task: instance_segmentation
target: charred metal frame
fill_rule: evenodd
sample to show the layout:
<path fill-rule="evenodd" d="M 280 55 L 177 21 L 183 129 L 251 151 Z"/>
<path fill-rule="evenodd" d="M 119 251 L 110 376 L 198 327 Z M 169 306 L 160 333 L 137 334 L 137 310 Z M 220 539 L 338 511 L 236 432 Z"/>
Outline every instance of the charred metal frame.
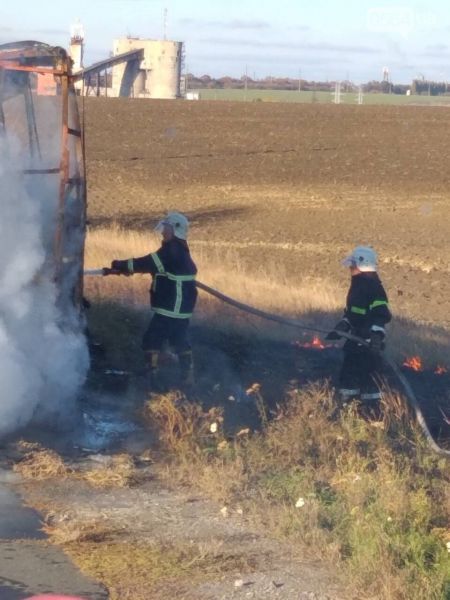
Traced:
<path fill-rule="evenodd" d="M 58 85 L 56 95 L 61 96 L 61 152 L 59 165 L 44 169 L 28 169 L 23 171 L 24 175 L 39 176 L 59 173 L 58 209 L 53 252 L 55 281 L 59 285 L 63 263 L 63 237 L 66 200 L 72 192 L 82 207 L 81 224 L 84 235 L 86 226 L 86 193 L 84 143 L 71 70 L 72 61 L 63 48 L 50 46 L 34 41 L 25 41 L 0 46 L 0 127 L 6 128 L 3 106 L 4 100 L 4 84 L 6 76 L 12 72 L 22 76 L 22 82 L 17 89 L 17 94 L 23 94 L 25 103 L 30 152 L 31 156 L 40 155 L 40 149 L 31 90 L 31 74 L 46 74 L 53 75 Z M 83 287 L 84 244 L 79 258 L 79 274 L 77 287 L 73 292 L 75 304 L 81 306 Z M 75 158 L 72 162 L 75 166 L 75 172 L 71 177 L 69 172 L 70 158 L 69 140 L 71 136 L 74 138 Z M 69 113 L 74 127 L 69 128 Z"/>

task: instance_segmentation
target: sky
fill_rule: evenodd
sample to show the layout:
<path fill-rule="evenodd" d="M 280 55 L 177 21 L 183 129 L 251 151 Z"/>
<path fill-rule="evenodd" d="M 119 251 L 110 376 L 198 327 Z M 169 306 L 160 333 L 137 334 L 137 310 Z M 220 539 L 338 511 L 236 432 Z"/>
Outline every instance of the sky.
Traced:
<path fill-rule="evenodd" d="M 85 29 L 85 66 L 106 57 L 111 53 L 113 39 L 128 35 L 146 38 L 162 38 L 164 34 L 164 13 L 167 8 L 167 38 L 185 42 L 187 70 L 196 75 L 209 74 L 216 77 L 227 75 L 240 77 L 247 71 L 250 77 L 284 76 L 312 80 L 337 80 L 350 79 L 356 83 L 382 79 L 383 68 L 388 67 L 393 83 L 408 83 L 417 76 L 435 80 L 450 81 L 450 3 L 446 0 L 395 2 L 371 0 L 83 0 L 69 2 L 24 0 L 18 4 L 0 0 L 0 43 L 28 39 L 35 39 L 54 45 L 68 46 L 70 26 L 79 18 Z"/>

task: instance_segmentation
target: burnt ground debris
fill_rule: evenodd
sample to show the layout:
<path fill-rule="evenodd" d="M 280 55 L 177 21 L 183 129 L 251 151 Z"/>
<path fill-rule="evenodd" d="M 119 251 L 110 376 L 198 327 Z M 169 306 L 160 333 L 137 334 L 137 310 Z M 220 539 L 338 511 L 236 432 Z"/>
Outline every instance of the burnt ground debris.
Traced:
<path fill-rule="evenodd" d="M 263 337 L 260 329 L 255 324 L 257 335 L 253 338 L 246 333 L 228 332 L 210 325 L 197 324 L 192 327 L 192 336 L 197 377 L 196 387 L 187 391 L 187 400 L 200 403 L 205 409 L 220 405 L 224 411 L 224 429 L 231 438 L 242 428 L 259 429 L 261 425 L 261 412 L 254 395 L 247 392 L 255 383 L 259 384 L 269 420 L 282 408 L 284 398 L 289 391 L 313 384 L 336 386 L 342 356 L 341 345 L 322 342 L 316 345 L 312 344 L 313 335 L 295 332 L 289 341 L 277 341 Z M 96 358 L 92 382 L 98 398 L 102 398 L 103 405 L 114 407 L 114 397 L 127 415 L 125 423 L 137 417 L 139 408 L 148 397 L 150 389 L 146 381 L 145 368 L 137 361 L 137 370 L 128 363 L 109 365 L 105 356 Z M 430 368 L 417 372 L 403 365 L 402 370 L 412 386 L 430 429 L 438 442 L 448 447 L 450 440 L 450 425 L 445 422 L 445 416 L 450 416 L 450 376 L 449 372 L 437 373 Z M 168 390 L 176 388 L 177 366 L 170 357 L 162 371 Z M 404 392 L 390 369 L 386 367 L 384 373 L 385 385 L 404 396 Z M 96 409 L 95 395 L 85 405 L 88 412 Z M 116 418 L 120 418 L 120 408 L 115 406 Z M 120 431 L 117 435 L 116 443 L 120 443 Z"/>

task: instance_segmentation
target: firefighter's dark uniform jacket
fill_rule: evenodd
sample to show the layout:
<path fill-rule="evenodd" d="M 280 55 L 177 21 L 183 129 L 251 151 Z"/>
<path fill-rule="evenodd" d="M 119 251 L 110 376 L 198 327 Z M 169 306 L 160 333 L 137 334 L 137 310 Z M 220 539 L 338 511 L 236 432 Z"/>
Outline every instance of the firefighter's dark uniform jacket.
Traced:
<path fill-rule="evenodd" d="M 196 266 L 191 257 L 187 243 L 177 237 L 167 242 L 163 242 L 161 248 L 154 253 L 138 258 L 112 262 L 112 267 L 126 273 L 150 273 L 153 278 L 150 294 L 151 305 L 154 312 L 163 316 L 179 319 L 187 319 L 191 317 L 194 309 L 197 297 L 197 291 L 195 281 L 197 270 Z"/>
<path fill-rule="evenodd" d="M 384 335 L 384 327 L 391 319 L 391 315 L 388 304 L 388 298 L 381 282 L 376 272 L 363 272 L 356 275 L 352 276 L 350 290 L 349 288 L 344 316 L 349 323 L 353 334 L 366 340 L 370 338 L 372 332 L 377 331 Z M 349 342 L 345 345 L 352 346 L 353 342 Z"/>
<path fill-rule="evenodd" d="M 363 272 L 352 276 L 344 317 L 350 327 L 351 333 L 368 341 L 377 340 L 384 337 L 384 327 L 391 319 L 387 295 L 376 272 Z M 371 348 L 351 340 L 347 340 L 344 346 L 344 359 L 339 378 L 339 387 L 342 398 L 346 400 L 360 396 L 361 402 L 369 407 L 371 411 L 378 409 L 381 396 L 378 380 L 383 368 L 383 361 L 379 352 L 373 352 Z"/>

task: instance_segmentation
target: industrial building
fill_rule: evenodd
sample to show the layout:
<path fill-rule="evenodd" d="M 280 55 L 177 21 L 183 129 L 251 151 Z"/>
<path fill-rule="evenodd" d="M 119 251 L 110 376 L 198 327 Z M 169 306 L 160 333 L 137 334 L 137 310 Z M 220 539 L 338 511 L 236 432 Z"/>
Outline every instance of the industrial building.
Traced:
<path fill-rule="evenodd" d="M 148 40 L 130 37 L 114 40 L 113 56 L 118 56 L 133 50 L 143 50 L 141 59 L 115 65 L 112 70 L 112 96 L 126 96 L 171 99 L 179 98 L 181 94 L 180 86 L 183 58 L 183 43 L 169 40 Z"/>
<path fill-rule="evenodd" d="M 82 25 L 78 23 L 71 28 L 70 55 L 73 61 L 73 71 L 76 79 L 75 86 L 78 94 L 118 97 L 151 98 L 158 99 L 175 99 L 185 96 L 182 87 L 182 74 L 184 63 L 184 45 L 182 41 L 142 39 L 135 37 L 127 37 L 114 40 L 112 56 L 87 67 L 83 66 L 84 42 L 84 33 Z"/>

